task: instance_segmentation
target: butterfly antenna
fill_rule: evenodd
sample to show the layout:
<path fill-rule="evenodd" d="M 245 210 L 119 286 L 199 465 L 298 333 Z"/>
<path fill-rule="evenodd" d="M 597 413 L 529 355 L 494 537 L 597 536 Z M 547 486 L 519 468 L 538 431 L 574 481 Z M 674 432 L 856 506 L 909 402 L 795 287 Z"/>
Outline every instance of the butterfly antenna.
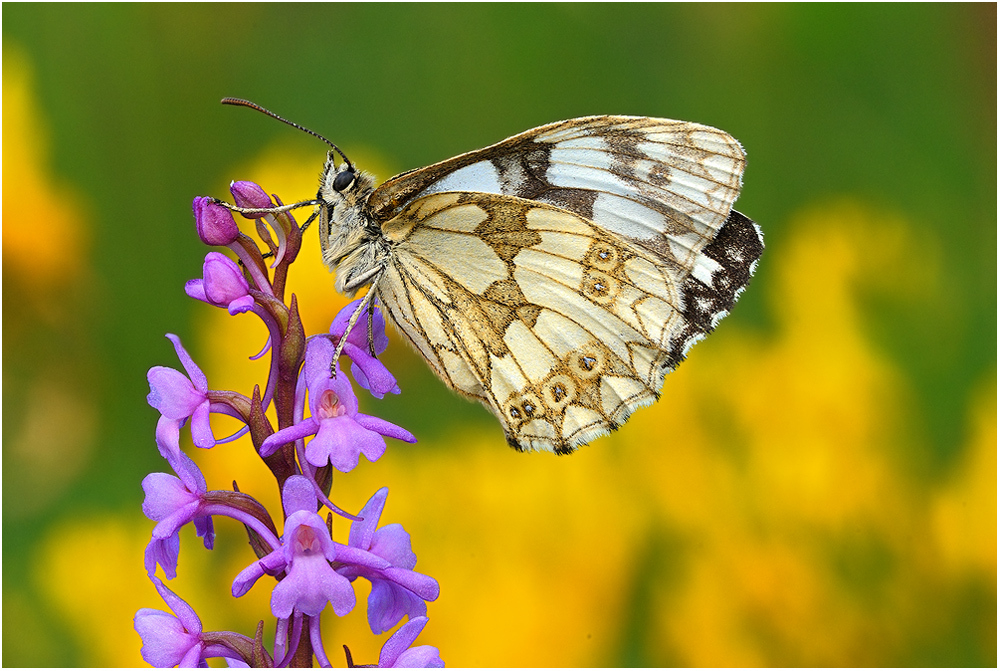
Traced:
<path fill-rule="evenodd" d="M 294 122 L 288 120 L 255 103 L 244 99 L 230 97 L 226 97 L 221 100 L 222 104 L 247 107 L 253 109 L 300 130 L 317 138 L 326 143 L 338 153 L 353 171 L 353 166 L 351 162 L 341 150 L 336 145 L 320 134 Z"/>

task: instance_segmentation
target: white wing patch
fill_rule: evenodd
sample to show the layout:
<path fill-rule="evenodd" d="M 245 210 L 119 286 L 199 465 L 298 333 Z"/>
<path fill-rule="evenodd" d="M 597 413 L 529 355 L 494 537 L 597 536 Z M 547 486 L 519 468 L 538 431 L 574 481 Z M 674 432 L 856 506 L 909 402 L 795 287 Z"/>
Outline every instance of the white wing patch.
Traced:
<path fill-rule="evenodd" d="M 420 195 L 429 195 L 435 193 L 454 191 L 480 191 L 494 193 L 502 193 L 502 187 L 498 170 L 494 164 L 489 161 L 481 161 L 457 170 L 426 188 Z"/>
<path fill-rule="evenodd" d="M 721 265 L 709 257 L 701 255 L 696 259 L 692 269 L 692 276 L 703 284 L 709 287 L 713 287 L 713 275 L 721 269 Z"/>
<path fill-rule="evenodd" d="M 603 192 L 597 195 L 593 205 L 593 220 L 606 228 L 627 238 L 640 241 L 654 241 L 659 239 L 668 228 L 668 222 L 663 214 L 634 200 Z"/>

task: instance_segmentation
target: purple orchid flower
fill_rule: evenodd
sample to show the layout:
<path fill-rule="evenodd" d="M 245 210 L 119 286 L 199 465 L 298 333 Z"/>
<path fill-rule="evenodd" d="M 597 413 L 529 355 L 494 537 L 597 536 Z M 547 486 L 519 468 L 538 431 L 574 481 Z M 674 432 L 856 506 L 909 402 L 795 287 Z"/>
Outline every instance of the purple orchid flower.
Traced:
<path fill-rule="evenodd" d="M 337 549 L 322 518 L 316 512 L 317 502 L 312 483 L 303 476 L 293 476 L 286 480 L 283 491 L 283 502 L 287 517 L 280 547 L 243 570 L 234 581 L 232 592 L 234 596 L 241 596 L 265 573 L 275 575 L 285 570 L 286 575 L 273 589 L 271 601 L 272 612 L 277 618 L 287 619 L 294 613 L 317 617 L 329 602 L 338 616 L 344 616 L 353 609 L 356 600 L 353 588 L 348 580 L 334 571 L 329 563 L 337 558 Z"/>
<path fill-rule="evenodd" d="M 231 517 L 251 527 L 272 547 L 278 547 L 280 542 L 271 530 L 253 514 L 253 506 L 246 505 L 250 497 L 238 492 L 208 491 L 204 476 L 193 461 L 181 452 L 178 443 L 180 434 L 175 423 L 162 422 L 158 425 L 157 440 L 161 452 L 177 475 L 176 477 L 165 473 L 152 473 L 144 478 L 142 485 L 146 495 L 143 504 L 143 512 L 150 519 L 156 522 L 151 539 L 145 550 L 145 568 L 151 577 L 158 565 L 162 567 L 168 580 L 175 578 L 179 551 L 179 531 L 186 524 L 193 523 L 206 548 L 213 549 L 215 536 L 212 515 Z"/>
<path fill-rule="evenodd" d="M 217 307 L 226 308 L 233 315 L 249 311 L 254 308 L 254 300 L 249 294 L 249 285 L 238 265 L 227 256 L 218 252 L 209 252 L 205 258 L 202 278 L 188 281 L 185 286 L 185 292 L 191 297 Z"/>
<path fill-rule="evenodd" d="M 212 198 L 196 197 L 193 203 L 193 207 L 198 235 L 205 244 L 216 246 L 226 246 L 238 256 L 260 290 L 270 294 L 271 287 L 266 276 L 256 264 L 260 253 L 252 254 L 241 244 L 241 234 L 231 212 Z"/>
<path fill-rule="evenodd" d="M 266 230 L 260 226 L 260 220 L 266 221 L 277 237 L 277 249 L 272 267 L 276 266 L 283 260 L 287 247 L 287 230 L 297 225 L 290 212 L 285 211 L 278 214 L 270 213 L 242 213 L 245 218 L 258 220 L 258 231 L 263 237 L 267 238 Z M 252 209 L 262 209 L 274 208 L 275 204 L 262 187 L 252 181 L 233 181 L 230 186 L 230 190 L 238 207 Z M 279 221 L 279 217 L 285 221 Z"/>
<path fill-rule="evenodd" d="M 207 378 L 174 335 L 168 334 L 183 369 L 158 366 L 148 370 L 148 403 L 159 411 L 155 444 L 174 472 L 152 473 L 143 480 L 143 513 L 156 523 L 145 551 L 145 568 L 169 611 L 144 608 L 135 613 L 134 625 L 142 640 L 142 658 L 155 666 L 207 666 L 207 659 L 221 656 L 230 667 L 283 667 L 307 661 L 308 652 L 320 667 L 330 667 L 322 636 L 321 620 L 328 603 L 337 616 L 349 614 L 357 603 L 353 583 L 359 576 L 371 582 L 367 618 L 374 633 L 387 632 L 408 618 L 386 641 L 378 659 L 378 667 L 444 667 L 437 647 L 413 645 L 426 624 L 427 601 L 436 600 L 440 590 L 435 579 L 414 571 L 417 559 L 406 531 L 397 523 L 378 528 L 388 489 L 378 490 L 357 517 L 339 509 L 329 498 L 330 466 L 345 473 L 357 467 L 362 454 L 371 462 L 385 454 L 387 437 L 416 443 L 413 434 L 387 421 L 360 413 L 353 380 L 377 398 L 401 391 L 395 378 L 376 357 L 387 349 L 386 318 L 377 301 L 351 303 L 336 316 L 328 333 L 305 338 L 294 295 L 285 300 L 288 269 L 300 251 L 301 231 L 290 211 L 318 201 L 299 201 L 288 206 L 253 182 L 232 182 L 233 206 L 209 197 L 193 201 L 196 228 L 203 243 L 227 247 L 226 253 L 212 252 L 204 256 L 202 276 L 185 284 L 187 295 L 236 315 L 251 311 L 264 321 L 269 333 L 267 344 L 254 359 L 272 351 L 267 383 L 254 389 L 253 400 L 233 391 L 209 389 Z M 279 579 L 271 589 L 270 610 L 277 619 L 272 654 L 264 647 L 262 621 L 253 638 L 233 632 L 204 630 L 199 616 L 156 575 L 159 566 L 169 580 L 177 576 L 181 529 L 190 522 L 209 550 L 215 543 L 215 520 L 228 517 L 246 525 L 255 560 L 232 581 L 232 595 L 243 596 L 265 573 Z M 233 481 L 233 490 L 209 490 L 204 476 L 180 445 L 180 431 L 187 422 L 195 446 L 209 448 L 254 430 L 253 442 L 260 457 L 271 457 L 280 446 L 289 447 L 281 459 L 266 459 L 266 464 L 282 485 L 283 535 L 279 537 L 270 511 Z M 347 545 L 332 540 L 330 524 L 317 512 L 322 505 L 352 521 Z M 210 421 L 213 412 L 240 419 L 245 427 L 229 438 L 216 440 Z M 259 242 L 241 232 L 234 211 L 253 221 Z M 273 435 L 265 414 L 274 403 L 281 429 Z M 351 361 L 348 377 L 333 352 L 343 352 Z"/>
<path fill-rule="evenodd" d="M 250 181 L 233 181 L 230 185 L 230 191 L 235 199 L 235 204 L 242 208 L 266 209 L 275 207 L 272 201 L 264 189 L 254 182 Z M 244 214 L 244 218 L 253 219 L 259 218 L 259 215 L 253 214 Z"/>
<path fill-rule="evenodd" d="M 155 575 L 152 579 L 158 592 L 174 614 L 157 609 L 145 608 L 139 609 L 134 618 L 134 627 L 144 643 L 140 651 L 144 661 L 155 667 L 166 668 L 177 666 L 184 668 L 195 668 L 204 660 L 205 645 L 201 638 L 202 630 L 201 620 L 188 604 L 165 586 Z"/>
<path fill-rule="evenodd" d="M 216 443 L 209 420 L 210 408 L 207 378 L 183 347 L 179 338 L 173 334 L 167 334 L 188 376 L 172 368 L 155 366 L 148 371 L 147 376 L 150 387 L 147 402 L 161 413 L 161 418 L 176 423 L 178 429 L 190 417 L 193 443 L 200 448 L 212 448 Z"/>
<path fill-rule="evenodd" d="M 384 487 L 372 496 L 359 514 L 360 521 L 352 522 L 348 544 L 351 548 L 369 553 L 384 561 L 382 565 L 350 563 L 338 568 L 337 572 L 353 581 L 358 577 L 364 577 L 372 583 L 368 604 L 368 620 L 373 633 L 379 634 L 391 628 L 406 614 L 410 619 L 426 615 L 426 601 L 436 600 L 439 594 L 439 585 L 433 578 L 413 571 L 418 559 L 411 549 L 410 536 L 399 523 L 377 528 L 389 490 Z"/>
<path fill-rule="evenodd" d="M 204 513 L 203 502 L 207 487 L 204 477 L 193 461 L 178 449 L 169 461 L 178 477 L 162 473 L 151 473 L 144 478 L 142 486 L 146 495 L 142 507 L 144 514 L 150 519 L 157 522 L 152 534 L 152 538 L 145 551 L 145 567 L 148 574 L 152 577 L 158 564 L 162 567 L 168 580 L 175 578 L 179 549 L 179 529 L 189 522 L 193 522 L 198 536 L 203 538 L 206 549 L 213 549 L 215 535 L 212 517 Z"/>
<path fill-rule="evenodd" d="M 141 656 L 151 666 L 162 668 L 178 667 L 183 668 L 205 667 L 207 658 L 220 657 L 237 662 L 237 666 L 249 666 L 247 660 L 253 661 L 255 666 L 273 666 L 273 661 L 268 654 L 256 647 L 252 639 L 238 633 L 218 631 L 204 632 L 200 619 L 190 605 L 165 586 L 158 578 L 152 575 L 151 579 L 160 595 L 174 614 L 156 609 L 140 608 L 134 617 L 134 627 L 142 640 Z"/>
<path fill-rule="evenodd" d="M 315 436 L 305 448 L 305 458 L 314 467 L 322 467 L 328 463 L 341 472 L 348 472 L 357 466 L 361 453 L 372 463 L 385 454 L 386 444 L 383 435 L 412 443 L 417 439 L 408 431 L 387 421 L 358 412 L 358 402 L 349 382 L 342 373 L 331 378 L 330 365 L 335 348 L 328 338 L 314 338 L 308 345 L 303 373 L 308 391 L 312 416 L 269 436 L 262 445 L 261 455 L 267 457 L 282 445 L 311 435 Z"/>
<path fill-rule="evenodd" d="M 395 378 L 388 370 L 370 351 L 367 323 L 368 315 L 374 308 L 370 303 L 359 318 L 355 326 L 347 336 L 343 351 L 352 361 L 351 374 L 360 386 L 368 390 L 375 398 L 382 399 L 386 393 L 400 394 L 400 389 Z M 373 311 L 372 316 L 372 343 L 375 355 L 381 354 L 388 346 L 388 338 L 385 332 L 385 321 L 381 311 Z M 338 338 L 343 337 L 351 317 L 363 299 L 358 299 L 345 306 L 336 316 L 330 327 L 330 333 Z"/>
<path fill-rule="evenodd" d="M 205 244 L 216 246 L 226 246 L 234 242 L 239 237 L 239 229 L 230 211 L 209 197 L 195 197 L 192 204 L 198 235 Z"/>

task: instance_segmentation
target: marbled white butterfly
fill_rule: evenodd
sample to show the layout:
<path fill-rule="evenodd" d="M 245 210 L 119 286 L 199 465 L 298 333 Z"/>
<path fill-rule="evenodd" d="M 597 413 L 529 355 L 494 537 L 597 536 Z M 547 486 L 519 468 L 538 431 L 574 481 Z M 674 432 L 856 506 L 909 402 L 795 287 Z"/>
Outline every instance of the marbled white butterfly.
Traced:
<path fill-rule="evenodd" d="M 482 402 L 500 421 L 509 444 L 518 450 L 548 450 L 564 454 L 622 425 L 634 410 L 657 400 L 665 376 L 683 360 L 691 346 L 714 329 L 748 283 L 764 248 L 761 228 L 731 207 L 739 195 L 746 157 L 740 144 L 726 132 L 695 123 L 647 117 L 589 116 L 540 126 L 481 149 L 396 176 L 376 187 L 374 176 L 358 170 L 337 147 L 311 131 L 330 145 L 317 198 L 294 206 L 316 205 L 323 260 L 336 274 L 336 290 L 351 296 L 364 286 L 435 372 L 453 390 Z M 224 103 L 249 106 L 301 128 L 247 101 L 225 98 Z"/>

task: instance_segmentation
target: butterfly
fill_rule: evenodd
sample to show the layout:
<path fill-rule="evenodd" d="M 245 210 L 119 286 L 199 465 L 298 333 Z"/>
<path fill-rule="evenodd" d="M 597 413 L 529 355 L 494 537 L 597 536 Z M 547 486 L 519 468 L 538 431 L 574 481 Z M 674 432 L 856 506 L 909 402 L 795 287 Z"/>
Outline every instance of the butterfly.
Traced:
<path fill-rule="evenodd" d="M 439 377 L 458 394 L 480 401 L 498 418 L 509 444 L 518 451 L 547 450 L 562 454 L 620 427 L 636 409 L 657 401 L 664 379 L 730 310 L 753 274 L 765 245 L 758 225 L 732 208 L 741 188 L 746 153 L 730 134 L 698 123 L 635 116 L 589 116 L 542 125 L 483 148 L 396 176 L 376 187 L 374 176 L 358 170 L 332 142 L 247 101 L 226 98 L 227 103 L 251 106 L 330 143 L 315 202 L 323 260 L 336 275 L 335 289 L 351 296 L 364 287 Z"/>

